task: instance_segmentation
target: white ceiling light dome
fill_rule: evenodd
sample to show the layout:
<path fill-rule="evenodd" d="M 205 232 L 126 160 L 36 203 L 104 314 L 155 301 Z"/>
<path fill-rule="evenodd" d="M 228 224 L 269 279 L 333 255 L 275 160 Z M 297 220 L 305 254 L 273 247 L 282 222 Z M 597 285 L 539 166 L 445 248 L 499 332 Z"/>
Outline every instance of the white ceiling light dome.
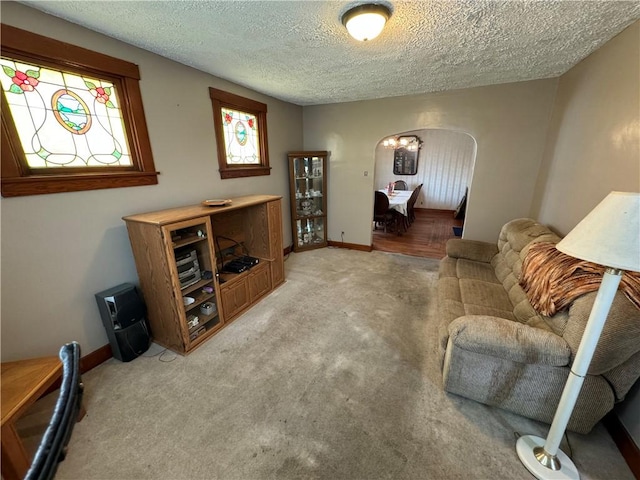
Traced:
<path fill-rule="evenodd" d="M 342 22 L 351 36 L 357 40 L 362 41 L 367 41 L 376 38 L 382 31 L 387 21 L 391 15 L 391 11 L 387 6 L 380 4 L 363 4 L 352 8 L 344 13 L 342 17 Z"/>

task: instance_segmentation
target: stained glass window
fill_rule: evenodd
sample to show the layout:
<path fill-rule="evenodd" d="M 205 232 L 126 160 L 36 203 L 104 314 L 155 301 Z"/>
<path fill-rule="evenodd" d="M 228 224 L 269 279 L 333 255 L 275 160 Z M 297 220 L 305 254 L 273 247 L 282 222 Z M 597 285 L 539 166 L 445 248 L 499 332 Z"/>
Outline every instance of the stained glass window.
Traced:
<path fill-rule="evenodd" d="M 2 151 L 0 157 L 0 189 L 3 197 L 7 197 L 150 185 L 158 184 L 147 128 L 140 89 L 140 71 L 136 64 L 8 25 L 3 24 L 0 40 L 0 83 Z"/>
<path fill-rule="evenodd" d="M 226 160 L 228 164 L 260 164 L 260 157 L 259 140 L 256 129 L 257 125 L 257 117 L 251 114 L 235 110 L 222 108 L 221 111 L 225 142 L 227 155 Z"/>
<path fill-rule="evenodd" d="M 118 93 L 115 86 L 108 81 L 26 63 L 2 57 L 0 61 L 3 70 L 0 79 L 28 165 L 32 168 L 131 166 L 132 162 L 128 149 L 122 113 L 118 105 Z"/>
<path fill-rule="evenodd" d="M 221 178 L 232 178 L 259 175 L 270 175 L 268 156 L 266 128 L 266 120 L 267 106 L 262 103 L 217 89 L 209 88 L 214 112 L 214 126 L 218 151 L 218 156 Z"/>

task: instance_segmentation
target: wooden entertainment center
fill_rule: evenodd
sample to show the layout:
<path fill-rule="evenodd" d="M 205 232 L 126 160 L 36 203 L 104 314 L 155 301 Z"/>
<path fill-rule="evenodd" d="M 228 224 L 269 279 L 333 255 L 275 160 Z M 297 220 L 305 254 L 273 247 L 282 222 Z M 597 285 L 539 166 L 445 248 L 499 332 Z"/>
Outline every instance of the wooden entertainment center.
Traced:
<path fill-rule="evenodd" d="M 154 342 L 181 354 L 187 354 L 284 282 L 281 197 L 270 195 L 253 195 L 233 198 L 230 205 L 217 207 L 196 205 L 122 217 L 127 227 Z M 228 272 L 223 269 L 232 259 L 248 256 L 258 258 L 258 263 L 239 273 Z"/>

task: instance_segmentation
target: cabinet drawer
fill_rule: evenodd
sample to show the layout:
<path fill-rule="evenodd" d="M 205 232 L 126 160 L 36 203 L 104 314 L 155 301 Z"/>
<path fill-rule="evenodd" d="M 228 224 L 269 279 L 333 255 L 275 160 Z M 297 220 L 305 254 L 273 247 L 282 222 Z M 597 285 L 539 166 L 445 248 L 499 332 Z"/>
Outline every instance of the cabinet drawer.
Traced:
<path fill-rule="evenodd" d="M 220 291 L 225 321 L 229 321 L 240 312 L 249 306 L 250 302 L 249 292 L 247 283 L 243 278 L 241 281 L 235 282 L 231 285 L 222 287 Z"/>
<path fill-rule="evenodd" d="M 269 267 L 265 262 L 253 268 L 248 278 L 250 297 L 252 302 L 269 292 L 271 289 L 271 275 Z"/>

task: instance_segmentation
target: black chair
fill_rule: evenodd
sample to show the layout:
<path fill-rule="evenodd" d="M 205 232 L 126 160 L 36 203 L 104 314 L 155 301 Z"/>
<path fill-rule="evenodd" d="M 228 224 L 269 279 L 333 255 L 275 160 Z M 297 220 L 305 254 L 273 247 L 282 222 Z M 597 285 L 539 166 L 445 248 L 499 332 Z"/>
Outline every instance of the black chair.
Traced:
<path fill-rule="evenodd" d="M 379 191 L 374 191 L 374 229 L 381 225 L 385 231 L 388 223 L 391 218 L 391 215 L 389 211 L 389 200 L 387 196 L 383 193 Z"/>
<path fill-rule="evenodd" d="M 463 196 L 454 213 L 454 219 L 460 219 L 464 220 L 466 212 L 466 208 L 468 192 L 468 187 L 466 187 L 465 192 Z"/>
<path fill-rule="evenodd" d="M 64 460 L 71 435 L 82 405 L 83 387 L 80 374 L 80 347 L 78 343 L 73 342 L 63 346 L 60 350 L 59 355 L 63 368 L 60 392 L 53 411 L 52 417 L 36 452 L 31 465 L 24 480 L 49 480 L 54 478 L 59 462 Z"/>
<path fill-rule="evenodd" d="M 377 229 L 377 226 L 381 224 L 385 232 L 389 231 L 393 225 L 393 227 L 399 236 L 401 233 L 401 225 L 403 225 L 403 220 L 404 216 L 395 210 L 389 208 L 389 199 L 385 193 L 378 191 L 374 191 L 374 229 Z"/>
<path fill-rule="evenodd" d="M 424 184 L 420 184 L 419 186 L 414 189 L 407 203 L 407 221 L 410 226 L 415 220 L 415 209 L 414 207 L 423 185 Z"/>
<path fill-rule="evenodd" d="M 404 191 L 408 190 L 408 186 L 407 183 L 403 180 L 398 180 L 394 182 L 394 190 L 404 190 Z"/>

